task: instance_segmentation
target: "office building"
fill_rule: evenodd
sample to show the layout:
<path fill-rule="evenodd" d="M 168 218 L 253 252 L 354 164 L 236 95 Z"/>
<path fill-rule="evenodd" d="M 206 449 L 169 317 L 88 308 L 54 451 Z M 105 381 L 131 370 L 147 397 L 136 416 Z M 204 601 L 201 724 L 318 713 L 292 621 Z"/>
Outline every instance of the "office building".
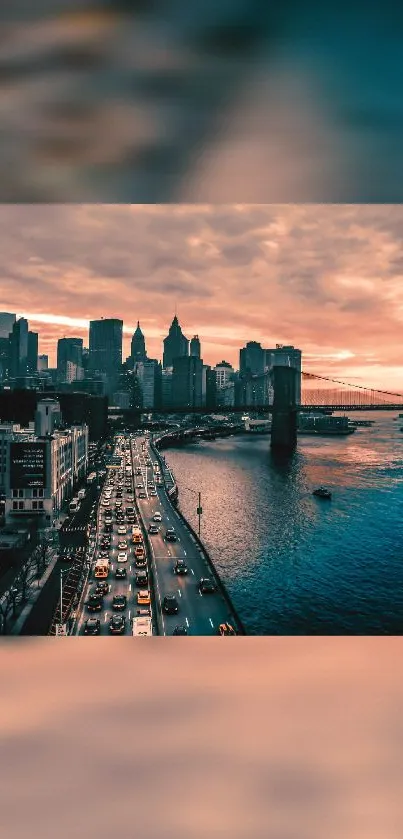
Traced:
<path fill-rule="evenodd" d="M 105 381 L 107 394 L 111 395 L 115 389 L 116 383 L 121 371 L 122 359 L 122 343 L 123 321 L 119 319 L 102 319 L 90 321 L 89 344 L 89 364 L 90 370 Z"/>
<path fill-rule="evenodd" d="M 42 354 L 38 356 L 38 370 L 39 372 L 43 372 L 48 370 L 48 361 L 49 363 L 48 355 L 44 354 Z"/>
<path fill-rule="evenodd" d="M 177 316 L 175 315 L 170 327 L 168 336 L 164 339 L 163 366 L 164 368 L 173 367 L 174 359 L 176 358 L 188 356 L 189 352 L 189 340 L 185 337 L 179 324 Z"/>
<path fill-rule="evenodd" d="M 186 357 L 175 357 L 173 364 L 172 393 L 172 399 L 173 407 L 183 408 L 202 407 L 202 384 L 203 364 L 202 360 L 196 357 L 188 356 Z"/>
<path fill-rule="evenodd" d="M 55 430 L 47 436 L 38 436 L 32 426 L 25 428 L 11 424 L 7 426 L 3 424 L 0 428 L 0 443 L 5 461 L 5 470 L 3 474 L 5 493 L 5 511 L 6 523 L 30 526 L 35 521 L 41 526 L 49 526 L 54 518 L 60 513 L 63 504 L 72 494 L 75 486 L 80 479 L 86 475 L 88 464 L 88 428 L 84 425 L 61 430 Z M 38 410 L 46 428 L 46 419 L 52 425 L 52 415 L 57 414 L 57 410 L 46 412 L 46 407 L 43 412 L 38 404 Z"/>
<path fill-rule="evenodd" d="M 23 377 L 27 375 L 28 369 L 28 321 L 24 318 L 20 318 L 14 323 L 10 337 L 10 358 L 9 377 Z"/>
<path fill-rule="evenodd" d="M 13 327 L 16 321 L 16 315 L 12 313 L 0 312 L 0 338 L 8 339 L 11 333 L 12 333 Z"/>
<path fill-rule="evenodd" d="M 200 341 L 198 335 L 194 335 L 190 342 L 190 355 L 194 357 L 200 358 L 201 356 L 201 348 Z"/>
<path fill-rule="evenodd" d="M 133 335 L 131 342 L 131 353 L 130 358 L 133 365 L 138 362 L 144 362 L 146 359 L 146 354 L 145 339 L 141 329 L 139 321 L 137 323 L 137 327 Z"/>
<path fill-rule="evenodd" d="M 216 385 L 217 389 L 225 387 L 231 379 L 234 373 L 234 369 L 231 364 L 223 360 L 213 368 L 215 372 L 216 376 Z"/>
<path fill-rule="evenodd" d="M 80 338 L 63 338 L 58 340 L 57 349 L 57 370 L 58 380 L 60 383 L 80 380 L 84 377 L 83 364 L 83 340 Z"/>
<path fill-rule="evenodd" d="M 151 410 L 159 407 L 158 392 L 158 383 L 159 365 L 157 360 L 153 359 L 148 359 L 148 360 L 136 363 L 135 371 L 140 384 L 142 397 L 142 407 L 147 410 Z"/>
<path fill-rule="evenodd" d="M 214 410 L 217 405 L 217 382 L 216 371 L 210 367 L 207 367 L 206 374 L 206 386 L 205 403 L 206 409 L 210 410 Z"/>
<path fill-rule="evenodd" d="M 172 395 L 173 367 L 162 368 L 161 379 L 161 401 L 163 409 L 168 409 L 172 407 L 172 401 L 173 403 Z"/>
<path fill-rule="evenodd" d="M 276 344 L 275 349 L 265 349 L 265 368 L 270 371 L 275 366 L 290 366 L 297 370 L 296 391 L 296 400 L 297 404 L 301 404 L 302 364 L 302 354 L 301 350 L 289 345 Z"/>
<path fill-rule="evenodd" d="M 246 344 L 246 346 L 240 350 L 240 372 L 241 376 L 250 374 L 253 375 L 263 375 L 265 366 L 265 351 L 259 342 L 251 341 Z"/>
<path fill-rule="evenodd" d="M 37 374 L 38 370 L 38 333 L 32 331 L 28 331 L 27 363 L 27 372 L 29 375 L 33 375 Z"/>
<path fill-rule="evenodd" d="M 0 337 L 0 382 L 7 380 L 9 375 L 10 357 L 10 342 L 9 338 Z"/>

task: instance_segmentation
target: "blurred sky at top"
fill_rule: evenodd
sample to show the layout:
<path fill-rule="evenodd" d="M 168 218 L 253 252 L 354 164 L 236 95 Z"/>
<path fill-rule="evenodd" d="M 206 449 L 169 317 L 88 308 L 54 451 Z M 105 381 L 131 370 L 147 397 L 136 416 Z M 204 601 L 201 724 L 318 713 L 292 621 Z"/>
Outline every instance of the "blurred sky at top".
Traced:
<path fill-rule="evenodd" d="M 103 0 L 3 0 L 1 9 L 0 68 L 0 200 L 11 201 L 210 202 L 399 202 L 403 200 L 403 162 L 401 151 L 403 116 L 403 6 L 390 2 L 331 2 L 284 0 L 205 0 L 195 4 L 185 0 Z"/>

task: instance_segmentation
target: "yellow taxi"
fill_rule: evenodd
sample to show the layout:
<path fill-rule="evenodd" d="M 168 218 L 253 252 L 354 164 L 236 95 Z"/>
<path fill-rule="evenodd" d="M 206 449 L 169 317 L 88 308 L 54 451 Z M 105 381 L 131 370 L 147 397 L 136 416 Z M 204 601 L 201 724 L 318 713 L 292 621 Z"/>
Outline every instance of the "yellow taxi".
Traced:
<path fill-rule="evenodd" d="M 149 590 L 140 590 L 137 595 L 137 604 L 140 605 L 149 605 L 150 603 L 150 594 Z"/>

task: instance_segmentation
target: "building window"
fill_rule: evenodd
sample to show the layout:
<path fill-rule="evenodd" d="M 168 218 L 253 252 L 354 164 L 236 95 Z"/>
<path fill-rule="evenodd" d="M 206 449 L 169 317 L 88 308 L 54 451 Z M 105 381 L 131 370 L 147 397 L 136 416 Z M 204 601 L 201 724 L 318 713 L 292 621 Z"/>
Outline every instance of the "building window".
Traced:
<path fill-rule="evenodd" d="M 38 493 L 37 489 L 33 489 L 33 498 L 37 498 L 37 493 Z"/>
<path fill-rule="evenodd" d="M 43 509 L 44 507 L 43 501 L 39 501 L 38 503 L 38 507 L 39 509 Z"/>
<path fill-rule="evenodd" d="M 32 509 L 35 510 L 37 509 L 38 503 L 37 501 L 33 501 L 32 504 Z"/>
<path fill-rule="evenodd" d="M 18 504 L 18 508 L 19 510 L 23 510 L 24 508 L 24 503 L 23 501 L 19 501 Z"/>
<path fill-rule="evenodd" d="M 44 493 L 43 489 L 39 489 L 38 492 L 38 497 L 42 498 Z"/>
<path fill-rule="evenodd" d="M 18 490 L 13 489 L 12 494 L 13 498 L 14 498 L 18 497 Z"/>
<path fill-rule="evenodd" d="M 13 510 L 17 510 L 18 508 L 18 503 L 19 502 L 15 501 L 13 503 Z"/>
<path fill-rule="evenodd" d="M 18 497 L 22 499 L 24 494 L 22 489 L 18 490 Z"/>

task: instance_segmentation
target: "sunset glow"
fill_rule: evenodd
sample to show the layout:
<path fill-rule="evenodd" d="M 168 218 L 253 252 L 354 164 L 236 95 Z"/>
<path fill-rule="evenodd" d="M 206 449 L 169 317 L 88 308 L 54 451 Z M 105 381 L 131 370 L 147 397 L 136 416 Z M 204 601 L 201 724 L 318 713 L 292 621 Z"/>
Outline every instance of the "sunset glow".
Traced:
<path fill-rule="evenodd" d="M 124 318 L 124 356 L 138 319 L 145 334 L 148 354 L 161 359 L 162 343 L 175 309 L 186 336 L 200 335 L 204 362 L 214 364 L 223 358 L 238 366 L 239 348 L 248 340 L 259 340 L 265 347 L 288 342 L 303 349 L 304 370 L 356 380 L 371 386 L 402 390 L 402 366 L 398 350 L 403 320 L 403 262 L 401 246 L 403 215 L 401 206 L 345 205 L 100 205 L 1 206 L 1 308 L 28 317 L 31 328 L 40 332 L 40 353 L 48 353 L 54 365 L 57 338 L 76 335 L 88 341 L 88 320 L 104 316 Z"/>

